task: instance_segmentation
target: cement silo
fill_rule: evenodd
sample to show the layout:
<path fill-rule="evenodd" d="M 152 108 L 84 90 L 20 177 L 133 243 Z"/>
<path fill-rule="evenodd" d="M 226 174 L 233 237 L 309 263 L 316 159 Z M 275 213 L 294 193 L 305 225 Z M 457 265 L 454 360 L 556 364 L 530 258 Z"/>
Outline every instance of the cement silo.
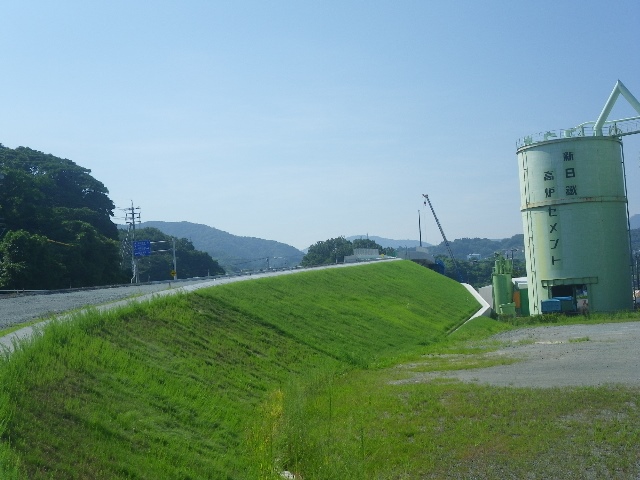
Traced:
<path fill-rule="evenodd" d="M 615 122 L 605 122 L 616 96 L 612 95 L 599 119 L 574 128 L 527 137 L 519 143 L 517 151 L 521 192 L 521 209 L 523 222 L 529 291 L 529 307 L 531 314 L 543 313 L 543 301 L 557 297 L 572 297 L 574 302 L 587 300 L 589 311 L 615 311 L 633 308 L 631 258 L 626 190 L 621 135 L 637 133 L 640 116 Z"/>

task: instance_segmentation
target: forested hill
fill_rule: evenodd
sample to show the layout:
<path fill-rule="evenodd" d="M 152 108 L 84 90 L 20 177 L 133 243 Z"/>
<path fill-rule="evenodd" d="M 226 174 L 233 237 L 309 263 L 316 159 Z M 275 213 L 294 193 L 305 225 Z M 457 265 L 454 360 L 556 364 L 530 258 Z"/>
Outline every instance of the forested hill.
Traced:
<path fill-rule="evenodd" d="M 524 259 L 524 238 L 523 234 L 517 234 L 511 237 L 503 239 L 471 238 L 463 238 L 450 241 L 450 245 L 456 259 L 466 259 L 468 254 L 480 254 L 482 259 L 494 257 L 494 253 L 499 253 L 504 254 L 508 251 L 510 257 L 512 253 L 511 250 L 516 249 L 513 253 L 515 258 Z M 396 249 L 406 247 L 412 248 L 420 243 L 416 240 L 396 240 L 374 236 L 367 235 L 366 238 L 373 240 L 380 245 L 386 247 L 391 247 Z M 423 241 L 423 246 L 427 247 L 430 254 L 435 255 L 449 255 L 444 242 L 437 245 L 432 245 Z M 352 240 L 366 237 L 364 236 L 355 236 L 347 237 L 348 240 Z"/>
<path fill-rule="evenodd" d="M 494 253 L 502 253 L 509 252 L 509 257 L 513 253 L 514 258 L 519 259 L 524 259 L 524 234 L 518 234 L 509 238 L 497 240 L 493 240 L 485 238 L 467 238 L 457 239 L 449 242 L 452 251 L 456 259 L 466 259 L 468 254 L 480 254 L 481 258 L 493 258 Z M 433 255 L 449 255 L 443 241 L 438 245 L 429 247 L 429 252 Z"/>
<path fill-rule="evenodd" d="M 46 289 L 101 285 L 123 281 L 120 260 L 117 228 L 111 221 L 114 206 L 104 185 L 90 175 L 90 171 L 70 161 L 24 147 L 13 149 L 0 146 L 0 255 L 0 289 Z"/>
<path fill-rule="evenodd" d="M 516 259 L 524 260 L 524 234 L 518 234 L 509 238 L 498 240 L 494 240 L 483 238 L 463 238 L 450 241 L 450 245 L 456 259 L 466 259 L 468 254 L 476 253 L 481 255 L 481 259 L 488 258 L 493 258 L 494 253 L 508 254 Z M 634 224 L 640 223 L 640 217 L 637 216 L 636 222 L 631 224 L 630 236 L 632 252 L 640 251 L 640 228 L 634 228 Z M 438 245 L 429 247 L 429 252 L 433 255 L 449 255 L 443 242 Z"/>
<path fill-rule="evenodd" d="M 245 269 L 250 270 L 286 267 L 294 266 L 299 264 L 304 254 L 294 247 L 280 242 L 252 237 L 237 236 L 215 228 L 205 225 L 187 222 L 176 222 L 150 221 L 142 223 L 140 227 L 152 227 L 172 236 L 189 239 L 196 249 L 209 253 L 228 272 L 240 271 Z"/>

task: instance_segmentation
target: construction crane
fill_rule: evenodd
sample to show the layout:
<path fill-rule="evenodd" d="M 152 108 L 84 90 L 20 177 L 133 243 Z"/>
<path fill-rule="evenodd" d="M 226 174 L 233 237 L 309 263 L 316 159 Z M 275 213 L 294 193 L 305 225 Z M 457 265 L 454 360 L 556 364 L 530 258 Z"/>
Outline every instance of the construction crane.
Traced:
<path fill-rule="evenodd" d="M 424 203 L 425 207 L 428 204 L 431 210 L 437 225 L 439 229 L 452 262 L 456 271 L 456 275 L 459 282 L 462 282 L 462 277 L 460 273 L 460 270 L 454 256 L 449 243 L 444 232 L 429 198 L 427 194 L 421 194 L 425 199 Z"/>

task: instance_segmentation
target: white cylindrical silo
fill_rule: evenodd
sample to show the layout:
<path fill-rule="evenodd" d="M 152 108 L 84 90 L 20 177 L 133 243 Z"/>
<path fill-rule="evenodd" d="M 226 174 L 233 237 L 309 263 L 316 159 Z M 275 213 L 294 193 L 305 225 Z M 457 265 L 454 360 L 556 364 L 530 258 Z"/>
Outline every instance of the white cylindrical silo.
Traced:
<path fill-rule="evenodd" d="M 594 136 L 542 141 L 523 146 L 517 150 L 521 192 L 521 204 L 528 275 L 530 312 L 534 314 L 542 313 L 542 301 L 550 298 L 569 296 L 587 298 L 590 311 L 618 311 L 632 308 L 631 262 L 622 145 L 621 139 L 614 137 Z"/>

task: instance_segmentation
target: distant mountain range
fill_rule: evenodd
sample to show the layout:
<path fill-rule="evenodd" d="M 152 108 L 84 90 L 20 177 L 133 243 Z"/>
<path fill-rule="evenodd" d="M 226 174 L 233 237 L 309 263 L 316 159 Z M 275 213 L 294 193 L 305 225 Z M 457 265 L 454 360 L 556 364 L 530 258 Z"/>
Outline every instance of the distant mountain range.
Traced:
<path fill-rule="evenodd" d="M 462 260 L 466 260 L 468 255 L 473 254 L 479 254 L 481 259 L 494 259 L 496 253 L 522 260 L 524 259 L 524 234 L 517 234 L 509 238 L 497 240 L 482 238 L 467 238 L 457 239 L 449 242 L 452 251 L 456 259 Z M 438 245 L 429 248 L 429 252 L 433 255 L 449 255 L 446 247 L 443 242 Z"/>
<path fill-rule="evenodd" d="M 168 235 L 180 238 L 186 238 L 190 240 L 196 249 L 209 253 L 227 272 L 237 272 L 243 270 L 257 270 L 269 268 L 280 268 L 298 265 L 305 254 L 292 246 L 280 242 L 252 237 L 237 236 L 209 226 L 187 222 L 148 221 L 141 224 L 141 228 L 150 227 L 155 228 Z"/>
<path fill-rule="evenodd" d="M 173 222 L 152 221 L 142 223 L 140 227 L 153 227 L 168 235 L 191 240 L 195 248 L 208 253 L 228 272 L 237 272 L 243 270 L 258 270 L 268 268 L 292 267 L 299 264 L 305 253 L 292 246 L 280 242 L 252 237 L 237 236 L 209 226 L 187 222 Z M 481 258 L 492 258 L 496 252 L 511 255 L 515 258 L 524 259 L 524 235 L 518 234 L 506 239 L 464 238 L 450 241 L 450 246 L 456 259 L 463 260 L 470 254 L 480 254 Z M 417 240 L 399 240 L 370 235 L 354 235 L 345 238 L 351 241 L 356 239 L 367 238 L 374 241 L 383 247 L 400 248 L 414 248 L 421 243 Z M 640 214 L 630 216 L 632 249 L 640 251 L 640 229 Z M 449 255 L 444 242 L 434 245 L 422 242 L 432 255 Z"/>
<path fill-rule="evenodd" d="M 450 241 L 450 246 L 455 258 L 459 260 L 466 260 L 469 254 L 479 254 L 482 259 L 492 259 L 495 253 L 500 253 L 516 259 L 524 260 L 524 234 L 518 234 L 509 238 L 501 239 L 471 238 L 463 238 Z M 383 247 L 390 247 L 394 248 L 403 247 L 413 248 L 419 245 L 419 240 L 397 240 L 368 235 L 354 235 L 346 238 L 351 241 L 361 238 L 369 238 Z M 640 214 L 630 216 L 630 227 L 631 247 L 634 252 L 640 252 Z M 423 242 L 423 246 L 428 246 L 430 255 L 449 255 L 446 247 L 443 242 L 437 245 L 431 245 Z"/>
<path fill-rule="evenodd" d="M 509 257 L 524 259 L 524 238 L 523 234 L 517 234 L 510 238 L 503 239 L 469 238 L 457 239 L 449 242 L 452 251 L 456 259 L 465 260 L 469 254 L 478 254 L 483 258 L 494 258 L 494 253 L 501 253 L 506 255 L 508 251 Z M 383 247 L 400 248 L 413 248 L 420 245 L 418 240 L 397 240 L 368 235 L 346 237 L 350 241 L 361 238 L 368 238 L 374 241 Z M 444 242 L 434 245 L 422 242 L 423 247 L 428 247 L 430 255 L 449 255 Z"/>

